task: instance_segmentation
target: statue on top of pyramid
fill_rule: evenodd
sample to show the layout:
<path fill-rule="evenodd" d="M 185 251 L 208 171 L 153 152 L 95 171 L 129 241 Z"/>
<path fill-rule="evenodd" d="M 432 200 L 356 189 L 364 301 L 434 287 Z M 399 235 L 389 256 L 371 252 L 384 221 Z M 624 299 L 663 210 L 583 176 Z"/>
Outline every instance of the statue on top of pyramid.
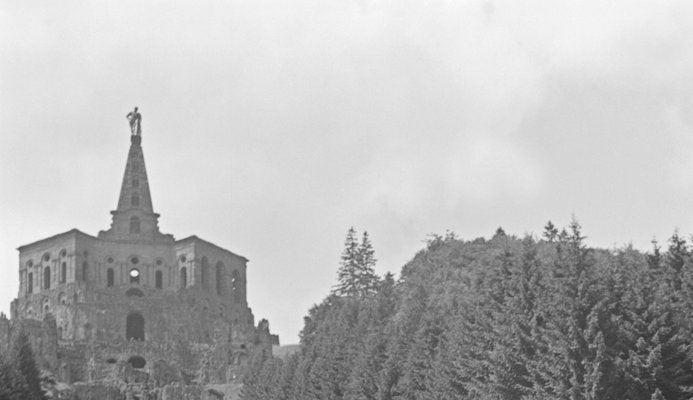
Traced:
<path fill-rule="evenodd" d="M 129 121 L 132 136 L 137 136 L 141 135 L 141 119 L 142 119 L 141 115 L 138 111 L 138 107 L 135 107 L 134 110 L 127 114 L 126 117 Z"/>

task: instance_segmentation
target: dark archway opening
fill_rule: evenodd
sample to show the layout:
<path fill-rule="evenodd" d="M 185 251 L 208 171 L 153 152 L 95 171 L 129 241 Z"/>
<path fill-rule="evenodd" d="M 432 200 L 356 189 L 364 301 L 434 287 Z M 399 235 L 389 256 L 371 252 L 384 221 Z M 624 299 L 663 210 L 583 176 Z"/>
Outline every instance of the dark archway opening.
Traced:
<path fill-rule="evenodd" d="M 140 290 L 136 288 L 131 288 L 126 291 L 125 294 L 128 297 L 133 297 L 131 296 L 138 297 L 144 297 L 144 293 Z"/>
<path fill-rule="evenodd" d="M 146 361 L 143 357 L 137 356 L 133 356 L 128 359 L 128 363 L 134 368 L 140 369 L 145 367 L 146 363 Z"/>
<path fill-rule="evenodd" d="M 131 340 L 145 341 L 145 322 L 144 318 L 141 314 L 137 313 L 132 313 L 127 316 L 126 321 L 126 339 Z"/>

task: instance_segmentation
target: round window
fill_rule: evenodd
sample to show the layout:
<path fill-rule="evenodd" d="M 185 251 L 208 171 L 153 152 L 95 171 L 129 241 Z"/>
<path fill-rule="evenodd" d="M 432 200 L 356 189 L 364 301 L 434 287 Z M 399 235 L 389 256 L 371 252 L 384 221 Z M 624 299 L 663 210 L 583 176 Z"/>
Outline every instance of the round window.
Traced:
<path fill-rule="evenodd" d="M 108 263 L 113 263 L 114 261 L 113 257 L 108 257 L 107 260 Z"/>
<path fill-rule="evenodd" d="M 138 278 L 140 274 L 139 270 L 135 269 L 131 269 L 129 273 L 129 276 L 132 278 Z"/>
<path fill-rule="evenodd" d="M 185 260 L 187 260 L 185 255 L 181 255 L 180 258 L 180 262 L 184 262 L 183 263 L 187 261 Z"/>
<path fill-rule="evenodd" d="M 159 266 L 160 266 L 164 263 L 163 262 L 161 259 L 157 259 L 156 261 L 156 265 Z"/>
<path fill-rule="evenodd" d="M 139 258 L 137 257 L 132 257 L 131 259 L 131 263 L 135 265 L 139 263 Z"/>
<path fill-rule="evenodd" d="M 44 254 L 43 259 L 45 261 L 49 261 L 50 259 L 50 255 L 51 254 L 48 253 Z"/>

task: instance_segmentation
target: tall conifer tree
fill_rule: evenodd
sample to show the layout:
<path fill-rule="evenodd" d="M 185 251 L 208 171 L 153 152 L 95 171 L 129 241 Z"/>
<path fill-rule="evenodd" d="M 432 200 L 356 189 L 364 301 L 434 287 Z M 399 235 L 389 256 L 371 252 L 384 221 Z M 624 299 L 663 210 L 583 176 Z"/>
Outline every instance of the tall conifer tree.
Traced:
<path fill-rule="evenodd" d="M 373 248 L 367 232 L 364 232 L 360 245 L 356 236 L 356 232 L 352 226 L 348 231 L 345 243 L 345 247 L 341 257 L 340 266 L 338 270 L 338 282 L 333 289 L 333 293 L 339 296 L 346 296 L 350 297 L 365 296 L 372 294 L 376 291 L 379 280 L 374 271 L 376 261 Z"/>
<path fill-rule="evenodd" d="M 41 387 L 40 378 L 40 374 L 35 362 L 33 351 L 32 351 L 28 336 L 23 330 L 20 330 L 13 344 L 13 352 L 14 362 L 20 373 L 26 382 L 28 390 L 28 396 L 25 400 L 45 400 L 45 394 Z"/>

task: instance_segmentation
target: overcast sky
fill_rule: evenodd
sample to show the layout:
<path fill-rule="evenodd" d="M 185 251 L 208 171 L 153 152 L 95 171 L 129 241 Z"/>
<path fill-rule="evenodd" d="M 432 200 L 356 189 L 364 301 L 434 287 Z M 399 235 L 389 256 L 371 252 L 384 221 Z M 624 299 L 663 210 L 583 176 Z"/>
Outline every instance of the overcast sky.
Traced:
<path fill-rule="evenodd" d="M 370 232 L 378 260 L 377 273 L 396 272 L 422 247 L 427 234 L 452 230 L 465 239 L 491 236 L 500 225 L 510 234 L 540 233 L 548 219 L 563 227 L 575 214 L 592 246 L 611 247 L 629 244 L 647 251 L 654 236 L 664 242 L 677 227 L 686 237 L 693 232 L 693 5 L 691 1 L 375 1 L 316 0 L 155 2 L 125 1 L 76 2 L 0 0 L 0 255 L 1 263 L 0 310 L 7 312 L 18 290 L 16 247 L 74 228 L 93 235 L 110 226 L 110 212 L 116 205 L 130 141 L 125 114 L 137 104 L 143 116 L 143 144 L 155 210 L 161 214 L 160 228 L 180 239 L 193 234 L 248 257 L 248 298 L 257 320 L 265 317 L 284 343 L 295 343 L 308 307 L 321 301 L 334 283 L 347 228 Z"/>

